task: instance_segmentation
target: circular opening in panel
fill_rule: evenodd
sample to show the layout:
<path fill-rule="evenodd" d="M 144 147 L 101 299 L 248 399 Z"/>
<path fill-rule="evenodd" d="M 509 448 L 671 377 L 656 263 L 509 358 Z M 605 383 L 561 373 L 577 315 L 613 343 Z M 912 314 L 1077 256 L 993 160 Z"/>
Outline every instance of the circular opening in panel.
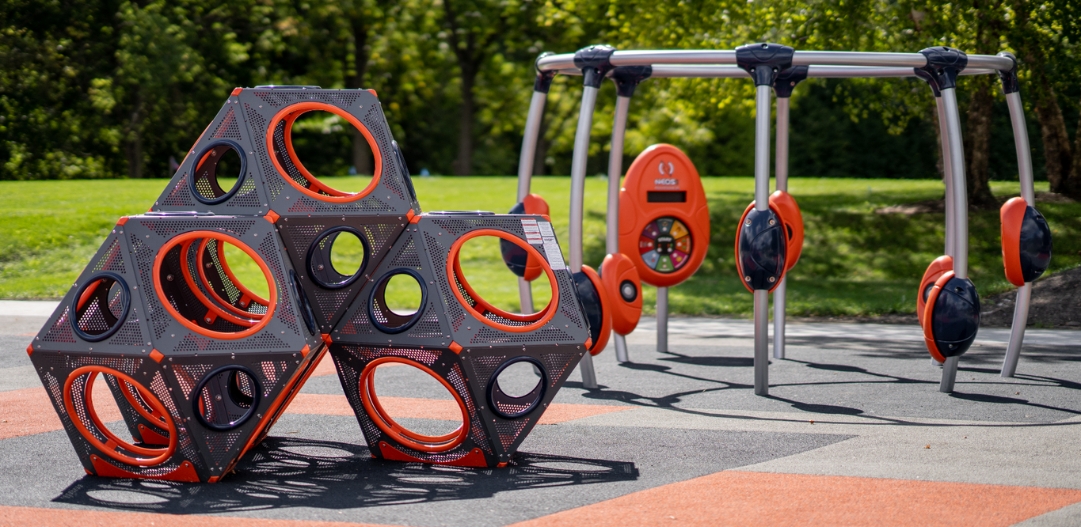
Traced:
<path fill-rule="evenodd" d="M 242 426 L 254 413 L 262 397 L 261 387 L 255 376 L 248 368 L 237 365 L 227 365 L 214 370 L 202 378 L 194 392 L 192 403 L 195 416 L 204 427 L 219 431 L 231 430 Z"/>
<path fill-rule="evenodd" d="M 359 230 L 348 226 L 336 226 L 328 229 L 319 234 L 308 249 L 307 258 L 308 274 L 317 285 L 327 289 L 337 289 L 349 286 L 361 276 L 366 266 L 369 252 L 368 244 Z"/>
<path fill-rule="evenodd" d="M 448 255 L 447 272 L 452 290 L 460 303 L 475 315 L 482 323 L 501 330 L 515 332 L 525 332 L 539 329 L 553 317 L 558 304 L 558 294 L 554 272 L 547 262 L 535 248 L 516 236 L 496 229 L 479 229 L 463 235 L 452 246 Z M 515 306 L 518 297 L 517 278 L 507 273 L 500 259 L 492 259 L 491 254 L 500 254 L 499 240 L 509 241 L 526 251 L 528 255 L 540 263 L 544 273 L 534 281 L 534 297 L 537 303 L 545 302 L 545 307 L 537 312 L 528 314 L 519 313 Z M 506 310 L 496 306 L 489 298 L 495 298 L 498 303 L 511 309 Z"/>
<path fill-rule="evenodd" d="M 493 412 L 506 419 L 515 419 L 530 413 L 538 407 L 545 394 L 548 383 L 548 376 L 546 370 L 541 362 L 531 357 L 517 357 L 504 362 L 489 379 L 487 387 L 487 395 L 488 403 Z"/>
<path fill-rule="evenodd" d="M 214 231 L 194 231 L 176 236 L 164 244 L 157 254 L 153 272 L 154 285 L 159 299 L 167 311 L 185 327 L 202 335 L 220 339 L 236 339 L 249 336 L 259 331 L 271 320 L 277 301 L 278 291 L 271 271 L 261 256 L 250 247 L 229 235 Z M 259 283 L 260 274 L 268 299 L 261 298 L 244 285 Z M 231 246 L 237 250 L 229 262 L 225 263 L 229 254 L 223 246 Z"/>
<path fill-rule="evenodd" d="M 71 321 L 75 333 L 84 340 L 94 342 L 106 339 L 118 330 L 126 318 L 130 305 L 130 292 L 124 279 L 115 273 L 104 272 L 92 275 L 77 291 L 71 310 L 73 314 Z"/>
<path fill-rule="evenodd" d="M 64 404 L 69 417 L 79 433 L 92 445 L 104 454 L 120 462 L 138 466 L 153 466 L 163 463 L 171 457 L 177 446 L 176 428 L 166 409 L 155 395 L 128 375 L 107 367 L 92 365 L 78 368 L 69 375 L 64 385 Z M 99 407 L 95 405 L 95 380 L 98 374 L 110 375 L 118 382 L 125 383 L 137 390 L 140 400 L 150 406 L 152 413 L 148 412 L 156 422 L 160 422 L 168 437 L 168 445 L 162 446 L 136 445 L 123 439 L 102 422 L 102 417 L 114 421 L 121 418 L 116 399 L 112 401 L 113 405 Z M 112 393 L 98 389 L 97 394 L 99 399 L 109 399 L 104 395 Z"/>
<path fill-rule="evenodd" d="M 246 176 L 246 156 L 243 155 L 241 147 L 236 142 L 225 140 L 218 140 L 205 147 L 196 157 L 196 162 L 190 182 L 191 190 L 196 199 L 204 204 L 218 204 L 227 200 L 235 194 L 243 183 Z"/>
<path fill-rule="evenodd" d="M 407 447 L 424 452 L 444 452 L 457 446 L 467 437 L 469 430 L 469 416 L 467 407 L 451 385 L 426 366 L 404 358 L 394 357 L 383 357 L 370 362 L 362 372 L 359 382 L 361 401 L 367 413 L 382 431 Z M 376 394 L 374 374 L 379 365 L 398 363 L 408 365 L 425 373 L 428 377 L 417 375 L 416 382 L 410 382 L 410 386 L 421 388 L 433 378 L 451 395 L 461 411 L 461 420 L 456 428 L 440 435 L 427 435 L 416 432 L 402 426 L 393 418 L 392 412 L 401 415 L 397 410 L 398 403 L 388 400 L 385 407 Z"/>
<path fill-rule="evenodd" d="M 233 244 L 213 239 L 203 239 L 196 243 L 191 243 L 186 249 L 182 248 L 182 256 L 191 258 L 190 250 L 196 252 L 196 265 L 201 286 L 193 286 L 193 291 L 202 298 L 202 291 L 206 291 L 216 304 L 245 321 L 261 319 L 267 311 L 269 291 L 266 281 L 260 280 L 261 270 L 257 262 Z"/>
<path fill-rule="evenodd" d="M 421 276 L 415 270 L 402 268 L 391 271 L 379 278 L 369 297 L 368 312 L 370 320 L 375 327 L 385 333 L 395 334 L 406 331 L 420 319 L 423 314 L 427 301 L 427 289 Z"/>
<path fill-rule="evenodd" d="M 373 135 L 357 118 L 336 106 L 315 102 L 302 102 L 281 110 L 271 119 L 266 138 L 272 161 L 280 174 L 289 184 L 310 197 L 329 202 L 349 202 L 361 199 L 377 187 L 382 168 L 382 158 Z M 328 176 L 340 176 L 333 180 L 334 186 L 316 176 L 313 172 Z M 365 141 L 353 141 L 358 131 Z M 368 165 L 371 169 L 370 176 L 360 173 L 368 171 Z M 310 167 L 305 165 L 302 158 L 311 163 Z"/>

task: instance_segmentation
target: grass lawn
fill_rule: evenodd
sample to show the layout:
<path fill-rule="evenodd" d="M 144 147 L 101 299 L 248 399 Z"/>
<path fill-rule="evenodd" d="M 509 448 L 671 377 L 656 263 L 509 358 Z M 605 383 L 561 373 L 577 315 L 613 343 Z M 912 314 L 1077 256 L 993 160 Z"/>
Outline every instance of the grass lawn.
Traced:
<path fill-rule="evenodd" d="M 803 211 L 807 240 L 799 263 L 789 274 L 789 313 L 796 315 L 867 315 L 914 312 L 916 285 L 927 264 L 943 252 L 943 214 L 875 214 L 880 207 L 937 198 L 943 193 L 940 180 L 831 179 L 792 178 L 790 186 Z M 166 185 L 166 180 L 101 180 L 79 181 L 0 182 L 0 299 L 56 299 L 64 295 L 119 217 L 145 211 Z M 672 312 L 686 314 L 750 314 L 752 299 L 736 277 L 733 248 L 736 223 L 754 191 L 752 178 L 705 178 L 704 184 L 710 203 L 712 227 L 709 254 L 700 271 L 687 282 L 669 290 Z M 515 177 L 417 178 L 414 182 L 424 210 L 491 210 L 504 213 L 514 204 Z M 984 296 L 1011 289 L 1002 272 L 997 210 L 970 215 L 970 275 Z M 504 309 L 517 306 L 516 280 L 500 261 L 497 243 L 469 242 L 462 251 L 466 277 L 483 296 Z M 1081 261 L 1081 203 L 1043 203 L 1038 206 L 1051 225 L 1056 240 L 1052 271 L 1076 267 Z M 604 255 L 604 210 L 607 180 L 592 176 L 587 182 L 585 240 L 585 262 L 598 267 Z M 555 227 L 566 254 L 569 177 L 547 177 L 534 180 L 533 191 L 545 196 L 551 206 Z M 1017 195 L 1016 182 L 993 182 L 996 196 Z M 233 264 L 243 280 L 255 285 L 255 267 Z M 547 284 L 533 284 L 538 301 L 547 300 Z M 645 287 L 646 311 L 653 311 L 654 289 Z M 325 178 L 332 186 L 350 188 L 347 178 Z M 1039 183 L 1036 190 L 1047 191 L 1047 183 Z M 407 293 L 400 301 L 409 304 Z"/>

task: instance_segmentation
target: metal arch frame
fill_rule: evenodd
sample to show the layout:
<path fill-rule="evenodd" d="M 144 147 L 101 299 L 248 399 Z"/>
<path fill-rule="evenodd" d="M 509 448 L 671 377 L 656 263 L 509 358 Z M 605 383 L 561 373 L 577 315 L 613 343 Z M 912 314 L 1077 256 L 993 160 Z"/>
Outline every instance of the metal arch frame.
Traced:
<path fill-rule="evenodd" d="M 935 94 L 939 121 L 946 193 L 946 229 L 945 252 L 954 258 L 954 274 L 967 279 L 968 245 L 967 191 L 960 121 L 955 88 L 946 88 Z M 928 58 L 920 53 L 797 51 L 793 55 L 791 66 L 808 66 L 807 78 L 900 78 L 917 77 L 915 70 L 928 66 Z M 653 78 L 750 78 L 750 74 L 737 66 L 736 50 L 616 50 L 609 56 L 611 66 L 651 66 Z M 593 114 L 598 89 L 587 85 L 583 91 L 572 159 L 570 214 L 570 268 L 580 268 L 582 261 L 582 227 L 585 173 Z M 771 87 L 759 86 L 756 90 L 755 199 L 760 209 L 768 206 L 769 178 Z M 524 133 L 519 169 L 518 197 L 520 202 L 529 192 L 534 157 L 547 91 L 534 90 Z M 1006 93 L 1019 163 L 1019 176 L 1023 197 L 1030 205 L 1034 204 L 1032 171 L 1027 133 L 1019 93 Z M 768 292 L 758 290 L 755 294 L 755 394 L 768 395 Z M 617 147 L 621 158 L 629 98 L 617 105 L 609 164 L 608 233 L 618 232 L 618 212 L 613 214 L 611 190 L 618 189 L 622 160 L 614 161 Z M 1002 376 L 1012 376 L 1021 349 L 1031 290 L 1030 283 L 1019 288 L 1009 346 L 1002 372 Z M 967 76 L 992 74 L 1015 71 L 1016 63 L 1011 55 L 967 55 L 967 66 L 958 74 Z M 543 54 L 536 62 L 538 75 L 583 75 L 575 64 L 575 54 Z M 777 179 L 780 190 L 787 187 L 787 167 L 788 113 L 786 103 L 778 116 L 777 141 L 786 145 L 776 158 L 779 176 L 783 172 L 784 181 Z M 775 311 L 779 313 L 775 335 L 775 355 L 784 357 L 784 286 L 775 295 Z M 660 327 L 667 319 L 667 292 L 658 290 L 658 349 L 666 351 L 667 330 Z M 944 363 L 940 391 L 952 392 L 959 358 L 953 356 Z M 588 388 L 598 387 L 592 361 L 582 360 L 583 384 Z M 520 289 L 523 312 L 532 305 L 527 282 Z M 625 343 L 621 351 L 617 338 L 617 360 L 627 360 Z M 608 240 L 609 252 L 619 246 Z"/>

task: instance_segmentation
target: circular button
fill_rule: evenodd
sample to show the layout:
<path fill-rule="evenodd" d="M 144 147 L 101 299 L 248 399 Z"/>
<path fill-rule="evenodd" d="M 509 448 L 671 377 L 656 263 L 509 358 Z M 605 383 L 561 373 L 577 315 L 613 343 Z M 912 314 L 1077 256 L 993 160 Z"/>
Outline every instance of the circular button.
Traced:
<path fill-rule="evenodd" d="M 624 301 L 629 303 L 634 301 L 638 295 L 638 290 L 634 283 L 629 280 L 624 280 L 620 285 L 620 294 Z"/>

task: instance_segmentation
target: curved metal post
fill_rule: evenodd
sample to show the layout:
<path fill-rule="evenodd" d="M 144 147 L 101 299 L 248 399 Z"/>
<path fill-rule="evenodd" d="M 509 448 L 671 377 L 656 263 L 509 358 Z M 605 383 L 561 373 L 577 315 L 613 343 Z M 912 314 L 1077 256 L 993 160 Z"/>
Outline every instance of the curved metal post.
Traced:
<path fill-rule="evenodd" d="M 967 250 L 968 241 L 967 192 L 962 140 L 958 107 L 954 88 L 941 89 L 941 99 L 944 110 L 953 187 L 954 224 L 953 269 L 954 275 L 959 278 L 967 278 L 968 255 Z M 945 393 L 951 393 L 954 388 L 959 357 L 948 357 L 943 364 L 942 376 L 939 391 Z"/>
<path fill-rule="evenodd" d="M 1019 171 L 1020 194 L 1029 206 L 1035 206 L 1034 189 L 1031 155 L 1024 114 L 1019 93 L 1014 86 L 1014 91 L 1006 95 L 1013 131 Z M 1011 326 L 1011 336 L 1000 374 L 1002 377 L 1009 378 L 1015 375 L 1020 355 L 1027 323 L 1030 304 L 1032 287 L 1029 282 L 1017 289 L 1015 309 Z"/>
<path fill-rule="evenodd" d="M 615 254 L 619 252 L 619 194 L 622 171 L 622 162 L 625 133 L 630 101 L 630 96 L 617 96 L 608 169 L 608 184 L 606 230 L 606 253 Z M 613 332 L 612 336 L 615 348 L 617 362 L 629 362 L 629 354 L 624 336 Z"/>
<path fill-rule="evenodd" d="M 584 196 L 585 176 L 592 123 L 598 88 L 584 86 L 574 145 L 571 173 L 571 181 L 569 223 L 569 265 L 571 272 L 580 272 L 583 264 L 583 238 Z M 583 386 L 588 389 L 598 388 L 596 375 L 591 354 L 587 352 L 580 362 Z"/>
<path fill-rule="evenodd" d="M 531 181 L 537 144 L 539 137 L 539 131 L 543 117 L 543 113 L 546 102 L 547 90 L 539 91 L 535 89 L 533 93 L 523 135 L 523 139 L 518 170 L 518 179 L 517 202 L 522 202 L 530 192 Z M 518 277 L 518 283 L 521 313 L 528 314 L 535 312 L 532 295 L 531 284 L 522 277 Z"/>
<path fill-rule="evenodd" d="M 939 126 L 940 145 L 943 161 L 943 169 L 945 193 L 944 199 L 945 213 L 945 236 L 944 255 L 954 257 L 956 227 L 954 223 L 954 214 L 952 164 L 946 122 L 945 108 L 942 102 L 941 96 L 936 96 L 935 100 Z"/>

